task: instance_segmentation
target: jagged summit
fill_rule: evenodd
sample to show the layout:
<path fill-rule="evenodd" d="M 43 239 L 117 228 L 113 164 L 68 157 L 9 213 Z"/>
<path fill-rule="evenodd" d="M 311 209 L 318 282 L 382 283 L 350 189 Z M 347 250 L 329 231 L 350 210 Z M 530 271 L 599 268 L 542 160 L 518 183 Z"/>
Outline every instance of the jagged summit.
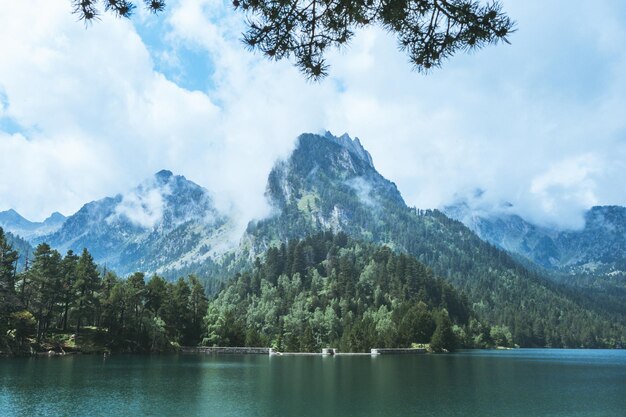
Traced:
<path fill-rule="evenodd" d="M 368 163 L 373 168 L 373 162 L 372 158 L 370 154 L 362 145 L 358 137 L 356 137 L 353 139 L 346 133 L 338 137 L 333 135 L 330 131 L 326 131 L 323 137 L 330 140 L 335 143 L 339 145 Z"/>
<path fill-rule="evenodd" d="M 66 216 L 60 213 L 55 211 L 49 217 L 45 219 L 43 223 L 45 224 L 49 224 L 62 223 L 66 220 Z"/>
<path fill-rule="evenodd" d="M 602 228 L 612 231 L 618 231 L 622 233 L 626 233 L 625 227 L 626 225 L 626 207 L 611 205 L 605 206 L 593 206 L 585 215 L 585 222 L 587 228 L 591 227 Z"/>
<path fill-rule="evenodd" d="M 13 209 L 9 209 L 0 213 L 0 224 L 5 222 L 8 223 L 13 223 L 17 224 L 26 223 L 30 223 L 30 222 Z"/>
<path fill-rule="evenodd" d="M 323 135 L 307 133 L 299 136 L 297 145 L 290 157 L 277 163 L 271 171 L 268 179 L 267 194 L 272 204 L 280 208 L 292 204 L 316 207 L 314 211 L 318 221 L 338 225 L 341 213 L 347 214 L 352 208 L 365 207 L 369 210 L 391 204 L 404 206 L 404 201 L 395 184 L 381 176 L 373 166 L 371 157 L 357 139 L 353 140 L 347 135 L 336 137 L 327 132 Z M 340 194 L 329 196 L 330 190 L 337 190 Z"/>
<path fill-rule="evenodd" d="M 169 181 L 174 175 L 172 171 L 163 169 L 164 170 L 161 170 L 155 174 L 155 178 L 158 180 L 165 182 Z"/>

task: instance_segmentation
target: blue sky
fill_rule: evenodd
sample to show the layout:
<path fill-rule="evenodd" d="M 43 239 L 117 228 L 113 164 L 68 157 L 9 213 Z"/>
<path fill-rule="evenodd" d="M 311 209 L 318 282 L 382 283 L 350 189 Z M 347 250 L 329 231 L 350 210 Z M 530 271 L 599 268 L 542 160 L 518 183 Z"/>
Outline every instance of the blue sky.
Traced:
<path fill-rule="evenodd" d="M 106 17 L 86 29 L 70 12 L 69 0 L 35 0 L 28 2 L 0 0 L 0 163 L 0 210 L 14 208 L 31 219 L 42 219 L 54 210 L 70 215 L 88 201 L 127 190 L 164 167 L 184 175 L 215 192 L 220 207 L 240 213 L 243 219 L 267 213 L 263 195 L 266 175 L 276 159 L 288 155 L 298 133 L 328 131 L 360 137 L 381 173 L 396 183 L 408 203 L 419 207 L 438 207 L 473 194 L 477 187 L 486 191 L 480 199 L 470 199 L 477 210 L 494 210 L 511 201 L 511 210 L 540 223 L 579 228 L 585 208 L 598 204 L 626 204 L 626 68 L 626 5 L 620 1 L 503 1 L 504 8 L 517 22 L 518 29 L 510 43 L 456 56 L 428 76 L 412 71 L 404 54 L 398 51 L 393 36 L 375 28 L 360 31 L 347 49 L 329 54 L 330 76 L 319 84 L 309 82 L 287 61 L 269 62 L 245 49 L 239 40 L 244 16 L 233 11 L 228 0 L 169 0 L 166 12 L 157 17 L 140 10 L 130 21 Z"/>

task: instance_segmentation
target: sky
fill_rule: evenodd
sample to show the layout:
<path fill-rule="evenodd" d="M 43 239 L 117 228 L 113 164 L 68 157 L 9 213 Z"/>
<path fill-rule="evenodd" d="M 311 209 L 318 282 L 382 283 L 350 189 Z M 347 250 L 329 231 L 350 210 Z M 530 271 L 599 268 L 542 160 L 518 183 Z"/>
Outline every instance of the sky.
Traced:
<path fill-rule="evenodd" d="M 245 16 L 233 10 L 229 0 L 168 0 L 166 11 L 157 17 L 139 8 L 131 20 L 106 15 L 87 27 L 72 14 L 70 0 L 0 1 L 0 210 L 14 209 L 31 220 L 42 220 L 55 210 L 69 216 L 87 202 L 129 190 L 161 169 L 169 169 L 213 191 L 219 207 L 245 219 L 267 215 L 264 193 L 267 176 L 276 159 L 288 156 L 299 133 L 328 131 L 359 137 L 380 173 L 396 183 L 408 205 L 432 209 L 465 199 L 478 210 L 513 212 L 539 224 L 568 228 L 582 227 L 584 211 L 593 205 L 626 204 L 626 4 L 622 1 L 542 0 L 502 1 L 504 10 L 518 23 L 510 45 L 491 46 L 470 54 L 460 53 L 426 75 L 414 71 L 392 35 L 374 27 L 360 30 L 347 48 L 329 53 L 330 75 L 319 83 L 310 82 L 287 60 L 271 62 L 245 48 L 240 41 Z"/>

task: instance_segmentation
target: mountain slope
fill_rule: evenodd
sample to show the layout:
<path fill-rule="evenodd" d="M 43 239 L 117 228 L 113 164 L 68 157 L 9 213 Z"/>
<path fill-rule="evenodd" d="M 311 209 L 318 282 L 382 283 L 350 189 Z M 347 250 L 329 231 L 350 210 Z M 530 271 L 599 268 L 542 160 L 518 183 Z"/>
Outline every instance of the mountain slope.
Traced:
<path fill-rule="evenodd" d="M 342 231 L 356 239 L 385 244 L 392 248 L 415 256 L 466 294 L 480 315 L 492 323 L 501 323 L 510 327 L 517 342 L 523 345 L 590 346 L 604 343 L 608 339 L 618 338 L 624 327 L 610 323 L 611 316 L 587 303 L 569 290 L 558 286 L 523 267 L 504 252 L 483 241 L 464 225 L 435 210 L 418 210 L 407 207 L 395 185 L 377 172 L 367 154 L 356 140 L 347 145 L 347 137 L 337 138 L 327 134 L 323 136 L 306 134 L 299 137 L 297 146 L 290 158 L 277 164 L 269 176 L 267 195 L 277 212 L 273 217 L 251 224 L 248 229 L 249 244 L 259 252 L 283 240 L 298 238 L 324 230 Z"/>
<path fill-rule="evenodd" d="M 87 247 L 97 262 L 123 275 L 136 271 L 157 272 L 166 275 L 176 275 L 176 271 L 194 264 L 202 263 L 224 251 L 222 237 L 230 231 L 229 219 L 214 208 L 211 196 L 207 190 L 181 176 L 176 176 L 164 170 L 124 195 L 120 194 L 86 204 L 76 213 L 68 218 L 60 229 L 53 234 L 41 237 L 39 241 L 44 241 L 61 251 L 71 250 L 78 252 Z"/>

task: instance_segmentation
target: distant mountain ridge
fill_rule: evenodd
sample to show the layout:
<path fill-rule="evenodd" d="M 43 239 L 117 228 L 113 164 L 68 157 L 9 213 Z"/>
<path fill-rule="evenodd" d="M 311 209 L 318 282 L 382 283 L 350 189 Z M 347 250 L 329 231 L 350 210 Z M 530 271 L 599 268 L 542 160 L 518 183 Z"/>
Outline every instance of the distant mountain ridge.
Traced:
<path fill-rule="evenodd" d="M 12 209 L 6 211 L 0 212 L 0 225 L 3 229 L 28 240 L 49 234 L 54 232 L 62 226 L 66 219 L 61 213 L 55 212 L 42 222 L 33 222 L 28 220 Z"/>
<path fill-rule="evenodd" d="M 580 230 L 563 230 L 534 224 L 515 214 L 479 212 L 473 212 L 467 204 L 461 202 L 443 209 L 447 215 L 462 222 L 485 240 L 492 243 L 505 250 L 520 255 L 545 268 L 570 274 L 626 274 L 626 208 L 618 206 L 594 206 L 584 214 L 584 227 Z"/>

